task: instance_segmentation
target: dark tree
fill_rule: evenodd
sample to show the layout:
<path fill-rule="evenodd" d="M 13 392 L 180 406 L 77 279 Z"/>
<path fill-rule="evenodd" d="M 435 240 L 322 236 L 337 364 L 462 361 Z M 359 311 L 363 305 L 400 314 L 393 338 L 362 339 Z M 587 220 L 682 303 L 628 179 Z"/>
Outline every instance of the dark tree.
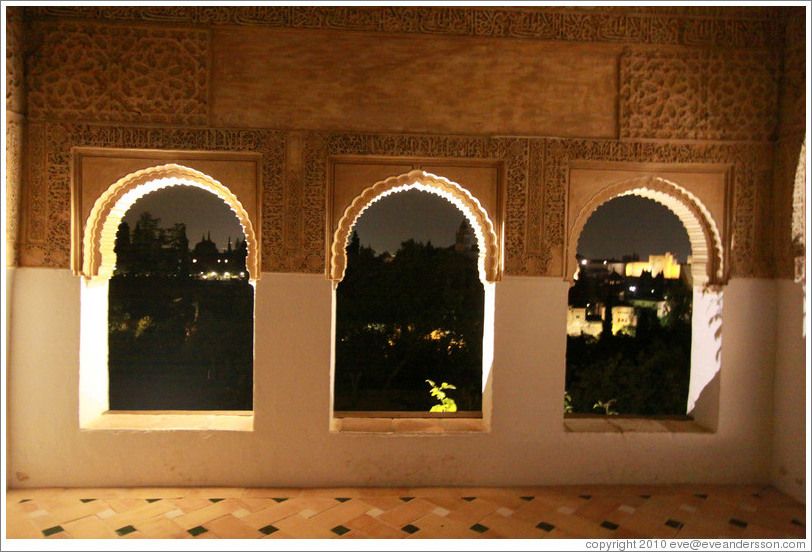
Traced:
<path fill-rule="evenodd" d="M 449 248 L 438 248 L 411 240 L 404 242 L 394 256 L 376 255 L 353 235 L 347 247 L 347 267 L 344 279 L 337 288 L 336 349 L 336 410 L 399 410 L 426 411 L 434 404 L 425 380 L 445 381 L 457 386 L 455 399 L 460 410 L 479 410 L 481 406 L 482 321 L 484 305 L 484 289 L 478 277 L 475 255 Z"/>

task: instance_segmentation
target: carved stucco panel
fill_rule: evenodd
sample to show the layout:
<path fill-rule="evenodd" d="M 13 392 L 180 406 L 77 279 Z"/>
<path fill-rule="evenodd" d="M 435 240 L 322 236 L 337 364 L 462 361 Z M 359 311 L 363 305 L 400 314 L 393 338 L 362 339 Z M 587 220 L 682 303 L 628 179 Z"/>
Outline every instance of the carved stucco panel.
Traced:
<path fill-rule="evenodd" d="M 6 228 L 6 267 L 17 266 L 19 262 L 18 239 L 20 212 L 20 199 L 22 176 L 23 132 L 23 125 L 21 121 L 8 118 L 6 122 L 5 192 L 6 204 L 6 216 L 5 220 Z"/>
<path fill-rule="evenodd" d="M 394 6 L 361 7 L 351 6 L 320 7 L 302 6 L 187 6 L 109 7 L 89 6 L 71 7 L 55 5 L 28 8 L 32 16 L 169 23 L 231 25 L 259 25 L 275 27 L 348 30 L 352 31 L 430 34 L 519 38 L 523 39 L 620 43 L 667 44 L 695 46 L 720 46 L 753 49 L 768 47 L 779 38 L 775 11 L 764 7 L 726 7 L 725 11 L 712 7 L 582 7 L 428 7 Z"/>
<path fill-rule="evenodd" d="M 6 13 L 6 110 L 21 114 L 25 112 L 24 62 L 24 43 L 23 39 L 24 29 L 24 24 L 22 20 L 22 12 L 20 7 L 8 7 Z"/>
<path fill-rule="evenodd" d="M 79 22 L 38 23 L 42 42 L 31 56 L 28 77 L 29 116 L 35 119 L 52 119 L 197 125 L 206 125 L 208 110 L 207 102 L 209 34 L 204 30 L 183 30 L 158 27 L 135 27 Z"/>
<path fill-rule="evenodd" d="M 289 144 L 290 135 L 280 131 L 240 131 L 204 129 L 112 127 L 88 125 L 33 125 L 27 154 L 32 165 L 24 196 L 21 265 L 68 267 L 70 251 L 70 146 L 125 148 L 262 152 L 262 271 L 317 273 L 325 271 L 326 172 L 329 157 L 344 155 L 496 160 L 505 166 L 504 265 L 506 274 L 562 276 L 565 244 L 565 217 L 568 167 L 571 160 L 647 163 L 725 163 L 732 166 L 733 188 L 730 256 L 724 260 L 734 277 L 772 276 L 771 241 L 763 236 L 770 225 L 771 146 L 760 144 L 676 144 L 648 142 L 411 135 L 376 135 L 308 132 L 295 135 L 294 144 Z"/>
<path fill-rule="evenodd" d="M 527 139 L 449 136 L 402 135 L 331 134 L 309 133 L 308 138 L 306 173 L 308 205 L 314 206 L 318 200 L 322 211 L 325 205 L 324 190 L 328 156 L 362 155 L 394 157 L 449 158 L 462 158 L 496 160 L 502 161 L 506 169 L 506 204 L 504 220 L 504 260 L 506 272 L 514 274 L 545 274 L 548 268 L 549 252 L 542 243 L 541 249 L 530 254 L 525 251 L 525 242 L 527 218 L 529 150 Z M 316 218 L 309 217 L 305 235 L 312 235 L 313 253 L 317 246 L 324 258 L 324 214 L 322 214 L 317 227 L 308 227 Z M 539 210 L 534 217 L 534 224 L 538 227 L 541 214 Z M 311 252 L 311 244 L 306 247 Z"/>
<path fill-rule="evenodd" d="M 553 190 L 566 190 L 566 177 L 568 164 L 573 160 L 665 164 L 718 163 L 731 165 L 734 183 L 730 219 L 730 248 L 725 263 L 729 268 L 731 277 L 772 277 L 773 270 L 769 239 L 763 236 L 756 238 L 757 233 L 769 234 L 767 227 L 770 221 L 770 203 L 767 193 L 772 183 L 772 146 L 768 144 L 704 144 L 700 145 L 647 142 L 551 139 L 548 148 L 550 169 L 546 172 L 545 197 Z M 563 214 L 558 220 L 551 214 L 545 225 L 548 236 L 562 236 L 550 241 L 550 246 L 555 249 L 564 246 Z M 564 209 L 564 200 L 554 202 L 550 199 L 550 211 L 561 214 Z M 564 274 L 557 271 L 547 275 L 556 276 Z M 544 217 L 548 217 L 548 208 L 546 204 Z"/>
<path fill-rule="evenodd" d="M 806 66 L 807 46 L 804 11 L 800 7 L 793 17 L 788 18 L 786 33 L 786 45 L 784 50 L 783 69 L 781 77 L 781 99 L 779 115 L 780 120 L 779 133 L 782 137 L 789 134 L 803 134 L 806 130 L 806 104 L 807 100 L 806 85 Z"/>
<path fill-rule="evenodd" d="M 284 265 L 278 252 L 282 250 L 281 225 L 285 217 L 285 207 L 280 199 L 284 165 L 284 133 L 271 131 L 200 130 L 176 128 L 155 129 L 64 124 L 60 125 L 31 124 L 29 144 L 27 150 L 29 169 L 23 198 L 20 265 L 63 268 L 69 267 L 71 235 L 70 166 L 71 146 L 196 151 L 225 151 L 258 152 L 262 154 L 263 193 L 261 198 L 262 208 L 262 271 L 289 271 Z M 267 251 L 277 252 L 276 256 L 269 259 L 263 255 Z"/>
<path fill-rule="evenodd" d="M 777 125 L 778 79 L 777 63 L 770 55 L 760 52 L 665 51 L 654 49 L 628 49 L 621 55 L 620 70 L 620 138 L 639 138 L 766 141 L 771 138 Z"/>

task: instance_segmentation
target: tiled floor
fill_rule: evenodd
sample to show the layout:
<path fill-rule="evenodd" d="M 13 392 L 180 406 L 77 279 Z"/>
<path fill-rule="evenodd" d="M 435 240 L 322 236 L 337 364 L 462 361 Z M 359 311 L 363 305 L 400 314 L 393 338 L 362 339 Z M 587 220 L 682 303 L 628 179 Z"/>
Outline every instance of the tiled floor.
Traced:
<path fill-rule="evenodd" d="M 6 495 L 6 536 L 10 539 L 131 539 L 135 538 L 230 539 L 294 539 L 509 538 L 526 539 L 549 538 L 806 538 L 806 507 L 771 488 L 744 486 L 679 486 L 620 486 L 488 488 L 386 488 L 278 489 L 250 488 L 12 489 Z"/>

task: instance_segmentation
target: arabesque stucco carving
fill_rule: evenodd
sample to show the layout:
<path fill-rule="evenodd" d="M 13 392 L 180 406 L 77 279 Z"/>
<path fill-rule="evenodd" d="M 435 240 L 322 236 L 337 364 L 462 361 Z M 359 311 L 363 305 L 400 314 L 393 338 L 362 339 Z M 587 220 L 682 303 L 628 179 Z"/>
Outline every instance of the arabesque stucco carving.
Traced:
<path fill-rule="evenodd" d="M 257 241 L 252 224 L 242 205 L 233 193 L 219 182 L 200 172 L 174 163 L 138 171 L 124 177 L 108 188 L 97 200 L 92 208 L 84 229 L 81 256 L 81 273 L 88 278 L 99 276 L 106 278 L 112 277 L 117 259 L 114 250 L 117 231 L 120 224 L 129 207 L 138 199 L 147 193 L 170 186 L 183 185 L 195 186 L 212 193 L 224 201 L 235 214 L 243 230 L 247 247 L 246 267 L 253 281 L 259 277 L 259 259 Z"/>
<path fill-rule="evenodd" d="M 499 246 L 493 223 L 477 199 L 459 185 L 444 178 L 419 170 L 415 170 L 407 173 L 385 179 L 374 184 L 359 194 L 345 210 L 334 233 L 331 248 L 329 276 L 336 283 L 343 279 L 346 267 L 346 247 L 352 229 L 358 219 L 368 207 L 376 201 L 392 193 L 414 188 L 443 197 L 454 204 L 466 216 L 476 236 L 479 247 L 478 264 L 480 279 L 484 282 L 494 282 L 499 279 L 500 272 L 499 261 Z"/>
<path fill-rule="evenodd" d="M 640 6 L 612 7 L 445 7 L 380 6 L 374 7 L 344 6 L 329 7 L 313 6 L 151 6 L 143 7 L 121 6 L 52 6 L 29 7 L 31 14 L 38 17 L 68 17 L 107 21 L 126 21 L 205 25 L 261 26 L 281 28 L 347 30 L 351 31 L 493 37 L 582 42 L 632 43 L 749 48 L 764 48 L 779 39 L 779 26 L 775 24 L 775 13 L 767 7 L 709 7 L 695 8 L 684 6 L 644 7 Z"/>
<path fill-rule="evenodd" d="M 718 222 L 714 221 L 707 209 L 692 193 L 675 183 L 650 175 L 639 177 L 608 184 L 590 198 L 571 224 L 568 241 L 566 279 L 571 280 L 576 270 L 575 262 L 578 242 L 585 225 L 594 211 L 603 204 L 617 197 L 628 195 L 635 195 L 653 200 L 669 208 L 680 220 L 687 231 L 692 253 L 692 271 L 694 284 L 700 286 L 716 286 L 725 283 L 725 274 L 724 251 Z"/>
<path fill-rule="evenodd" d="M 29 59 L 27 75 L 28 113 L 31 119 L 63 119 L 80 121 L 203 125 L 207 123 L 208 109 L 207 101 L 208 77 L 209 33 L 204 30 L 186 30 L 151 27 L 113 26 L 95 23 L 62 22 L 36 22 L 36 32 L 44 38 Z"/>

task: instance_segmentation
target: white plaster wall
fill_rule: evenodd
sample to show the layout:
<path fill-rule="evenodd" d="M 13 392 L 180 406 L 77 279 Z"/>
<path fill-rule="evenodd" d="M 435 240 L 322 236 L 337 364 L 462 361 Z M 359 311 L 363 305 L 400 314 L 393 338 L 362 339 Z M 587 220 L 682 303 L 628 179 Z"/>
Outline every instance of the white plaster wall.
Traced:
<path fill-rule="evenodd" d="M 806 473 L 808 449 L 806 441 L 807 433 L 807 393 L 808 387 L 806 353 L 807 341 L 802 334 L 804 296 L 801 284 L 787 280 L 778 280 L 776 284 L 777 319 L 776 324 L 775 397 L 774 432 L 771 480 L 774 486 L 799 501 L 806 503 L 807 486 Z"/>
<path fill-rule="evenodd" d="M 519 485 L 593 483 L 767 483 L 770 479 L 772 427 L 775 297 L 773 281 L 733 280 L 725 291 L 719 432 L 713 434 L 633 433 L 618 434 L 564 433 L 562 422 L 567 284 L 556 278 L 506 278 L 496 285 L 492 432 L 485 434 L 414 436 L 329 434 L 331 285 L 322 275 L 263 274 L 256 287 L 255 431 L 205 431 L 79 430 L 78 413 L 80 281 L 67 270 L 17 269 L 12 308 L 8 432 L 9 486 L 226 485 L 253 486 Z"/>

